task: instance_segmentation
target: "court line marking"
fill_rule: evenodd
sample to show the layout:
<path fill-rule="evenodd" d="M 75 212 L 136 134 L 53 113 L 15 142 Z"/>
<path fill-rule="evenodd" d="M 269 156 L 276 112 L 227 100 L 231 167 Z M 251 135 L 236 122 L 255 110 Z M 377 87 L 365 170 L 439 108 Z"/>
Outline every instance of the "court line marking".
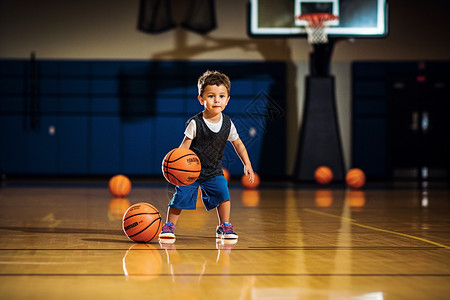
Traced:
<path fill-rule="evenodd" d="M 334 250 L 338 251 L 343 250 L 361 251 L 372 250 L 379 250 L 383 251 L 388 250 L 411 251 L 416 250 L 420 251 L 427 250 L 437 250 L 443 248 L 439 246 L 388 246 L 376 246 L 372 247 L 368 246 L 355 246 L 357 247 L 349 246 L 300 246 L 284 247 L 276 246 L 272 247 L 268 246 L 250 246 L 246 248 L 235 248 L 229 249 L 235 251 L 255 251 L 259 250 L 272 251 L 272 250 L 279 251 L 293 251 L 302 250 L 309 251 Z M 167 251 L 217 251 L 217 248 L 187 248 L 165 249 L 161 248 L 139 249 L 108 249 L 76 248 L 53 249 L 37 248 L 30 249 L 22 248 L 20 249 L 16 248 L 14 249 L 0 249 L 0 254 L 5 254 L 1 252 L 24 251 L 38 251 L 42 252 L 51 251 Z M 5 263 L 11 263 L 9 262 L 4 262 L 0 261 L 0 264 Z"/>
<path fill-rule="evenodd" d="M 383 251 L 390 250 L 409 251 L 416 250 L 420 251 L 427 250 L 435 250 L 443 248 L 441 247 L 433 246 L 421 247 L 405 247 L 387 246 L 383 246 L 369 247 L 371 246 L 363 247 L 341 246 L 332 247 L 330 246 L 324 247 L 320 247 L 306 246 L 304 247 L 250 247 L 247 249 L 233 249 L 233 251 L 246 250 L 271 250 L 284 251 L 301 250 L 310 251 L 319 250 L 317 251 L 324 250 L 332 251 L 334 250 L 338 251 L 345 250 L 349 250 L 356 251 L 360 250 L 364 251 L 371 250 L 378 250 Z"/>
<path fill-rule="evenodd" d="M 18 262 L 10 261 L 0 261 L 0 265 L 62 265 L 62 263 L 60 262 L 41 262 L 23 261 L 16 261 Z M 69 264 L 80 264 L 77 262 L 64 262 L 64 265 Z"/>
<path fill-rule="evenodd" d="M 376 250 L 383 251 L 389 250 L 408 251 L 438 250 L 443 248 L 440 246 L 419 246 L 415 247 L 407 246 L 376 246 L 372 247 L 368 246 L 355 246 L 357 247 L 349 246 L 300 246 L 284 247 L 276 246 L 272 247 L 268 246 L 250 246 L 246 248 L 232 248 L 231 251 L 256 251 L 260 250 L 265 251 L 295 251 L 299 250 L 310 251 L 321 251 L 325 250 L 330 251 L 343 251 L 347 250 L 358 251 Z M 0 254 L 5 254 L 2 252 L 23 251 L 38 251 L 42 252 L 55 251 L 167 251 L 218 251 L 218 248 L 187 248 L 165 249 L 161 248 L 141 249 L 100 249 L 78 248 L 52 249 L 39 248 L 29 249 L 24 248 L 20 249 L 16 248 L 17 249 L 0 249 Z M 12 263 L 10 262 L 4 262 L 0 261 L 0 264 L 5 263 Z"/>
<path fill-rule="evenodd" d="M 368 273 L 362 273 L 358 274 L 350 273 L 295 273 L 288 274 L 284 273 L 233 273 L 229 274 L 217 273 L 208 273 L 204 274 L 200 273 L 181 273 L 177 274 L 165 273 L 160 273 L 136 274 L 126 275 L 122 273 L 114 273 L 110 274 L 96 273 L 85 274 L 81 273 L 5 273 L 0 275 L 0 277 L 27 277 L 25 276 L 33 277 L 139 277 L 146 276 L 173 277 L 196 277 L 200 276 L 205 277 L 222 277 L 227 276 L 234 277 L 251 276 L 264 277 L 268 276 L 287 277 L 306 277 L 310 276 L 327 277 L 398 277 L 450 277 L 450 274 L 446 273 L 438 274 L 440 273 L 431 273 L 427 274 L 411 273 L 412 274 L 404 273 L 376 273 L 372 274 Z"/>
<path fill-rule="evenodd" d="M 414 236 L 402 233 L 384 229 L 378 228 L 372 226 L 361 224 L 357 222 L 353 219 L 339 216 L 322 212 L 318 211 L 312 209 L 304 208 L 304 210 L 312 213 L 321 215 L 329 217 L 337 218 L 347 222 L 355 226 L 356 226 L 382 232 L 388 233 L 405 237 L 417 240 L 437 246 L 445 249 L 450 250 L 450 246 L 449 246 L 435 242 L 429 240 Z"/>

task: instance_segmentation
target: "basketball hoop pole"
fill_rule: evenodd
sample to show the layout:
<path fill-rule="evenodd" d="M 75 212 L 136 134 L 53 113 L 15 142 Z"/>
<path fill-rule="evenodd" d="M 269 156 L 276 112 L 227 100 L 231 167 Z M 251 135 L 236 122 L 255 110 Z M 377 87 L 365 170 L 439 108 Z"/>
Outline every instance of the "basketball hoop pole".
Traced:
<path fill-rule="evenodd" d="M 309 67 L 311 76 L 330 76 L 331 64 L 331 60 L 334 47 L 335 41 L 334 39 L 329 39 L 328 43 L 320 44 L 312 44 L 313 50 L 310 54 L 310 58 Z"/>
<path fill-rule="evenodd" d="M 330 167 L 335 175 L 335 181 L 343 181 L 345 172 L 342 144 L 340 134 L 335 98 L 335 83 L 334 76 L 330 75 L 330 69 L 333 50 L 336 40 L 329 38 L 327 42 L 313 43 L 309 61 L 310 73 L 306 78 L 305 85 L 305 97 L 302 124 L 299 134 L 299 143 L 294 174 L 294 181 L 310 181 L 314 180 L 314 172 L 317 167 L 324 165 Z"/>

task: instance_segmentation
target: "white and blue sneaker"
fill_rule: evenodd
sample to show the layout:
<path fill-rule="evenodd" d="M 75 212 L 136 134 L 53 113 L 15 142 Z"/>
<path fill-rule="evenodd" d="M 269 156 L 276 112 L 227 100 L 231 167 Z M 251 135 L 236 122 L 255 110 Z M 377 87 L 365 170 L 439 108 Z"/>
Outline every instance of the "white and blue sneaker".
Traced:
<path fill-rule="evenodd" d="M 170 239 L 175 239 L 174 229 L 175 227 L 174 223 L 168 222 L 163 225 L 161 233 L 159 234 L 159 238 Z"/>
<path fill-rule="evenodd" d="M 225 222 L 219 226 L 217 226 L 216 233 L 216 238 L 231 239 L 237 239 L 238 237 L 238 235 L 233 231 L 234 227 L 229 222 Z"/>

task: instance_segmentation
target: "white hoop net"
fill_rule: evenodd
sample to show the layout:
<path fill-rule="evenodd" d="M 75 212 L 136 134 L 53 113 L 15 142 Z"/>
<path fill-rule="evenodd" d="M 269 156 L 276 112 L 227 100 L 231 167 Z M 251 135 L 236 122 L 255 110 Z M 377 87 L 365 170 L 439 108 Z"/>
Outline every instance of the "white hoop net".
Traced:
<path fill-rule="evenodd" d="M 308 37 L 308 43 L 313 44 L 324 44 L 328 43 L 328 35 L 326 29 L 328 26 L 328 21 L 332 21 L 337 19 L 338 17 L 331 14 L 307 14 L 303 15 L 299 15 L 298 19 L 306 21 L 305 29 Z"/>
<path fill-rule="evenodd" d="M 307 36 L 308 43 L 313 44 L 323 44 L 328 43 L 328 36 L 326 32 L 326 26 L 312 26 L 309 24 L 305 26 L 308 38 Z"/>

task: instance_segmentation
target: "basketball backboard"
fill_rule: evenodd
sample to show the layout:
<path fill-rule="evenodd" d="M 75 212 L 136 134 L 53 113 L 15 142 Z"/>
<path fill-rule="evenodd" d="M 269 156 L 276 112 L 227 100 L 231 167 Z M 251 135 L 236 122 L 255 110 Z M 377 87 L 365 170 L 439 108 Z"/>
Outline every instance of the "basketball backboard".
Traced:
<path fill-rule="evenodd" d="M 328 22 L 328 27 L 325 29 L 329 37 L 344 38 L 362 38 L 366 37 L 373 38 L 386 36 L 388 32 L 388 7 L 387 0 L 275 0 L 250 0 L 249 9 L 249 32 L 250 36 L 306 37 L 305 21 L 297 19 L 299 15 L 307 13 L 330 13 L 337 16 L 337 20 Z"/>

